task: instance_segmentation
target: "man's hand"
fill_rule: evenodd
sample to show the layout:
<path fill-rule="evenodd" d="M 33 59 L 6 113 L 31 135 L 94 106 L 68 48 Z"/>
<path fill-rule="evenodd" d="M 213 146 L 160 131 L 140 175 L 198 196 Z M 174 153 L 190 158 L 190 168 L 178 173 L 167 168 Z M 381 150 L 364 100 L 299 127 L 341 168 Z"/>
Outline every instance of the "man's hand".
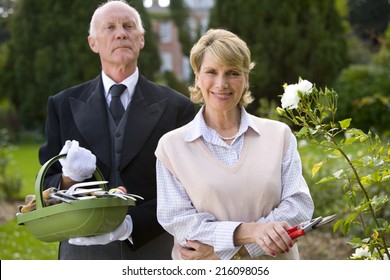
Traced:
<path fill-rule="evenodd" d="M 68 242 L 71 244 L 80 246 L 99 245 L 105 245 L 114 241 L 118 240 L 122 241 L 128 239 L 130 236 L 132 232 L 133 226 L 131 217 L 127 214 L 126 217 L 122 223 L 117 229 L 112 232 L 100 235 L 93 236 L 89 237 L 78 237 L 69 239 Z"/>
<path fill-rule="evenodd" d="M 80 147 L 78 141 L 72 140 L 74 141 L 67 140 L 60 153 L 61 154 L 67 154 L 67 156 L 63 158 L 59 159 L 62 166 L 62 171 L 64 176 L 69 177 L 72 181 L 80 182 L 85 180 L 91 178 L 96 168 L 96 157 L 88 150 L 84 148 Z"/>
<path fill-rule="evenodd" d="M 180 246 L 180 253 L 182 258 L 186 260 L 219 260 L 218 256 L 215 254 L 214 249 L 212 246 L 201 243 L 197 241 L 187 241 L 187 243 L 190 248 Z"/>

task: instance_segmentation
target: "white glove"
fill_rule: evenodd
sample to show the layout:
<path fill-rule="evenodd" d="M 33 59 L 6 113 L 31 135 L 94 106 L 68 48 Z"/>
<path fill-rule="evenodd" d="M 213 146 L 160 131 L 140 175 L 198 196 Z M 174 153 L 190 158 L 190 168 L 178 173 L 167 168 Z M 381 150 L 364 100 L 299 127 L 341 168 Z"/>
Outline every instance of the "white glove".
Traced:
<path fill-rule="evenodd" d="M 89 237 L 78 237 L 69 239 L 68 242 L 71 244 L 80 246 L 99 245 L 105 245 L 109 243 L 117 240 L 121 240 L 121 241 L 125 240 L 129 238 L 132 232 L 133 227 L 132 220 L 130 216 L 131 215 L 127 215 L 122 223 L 117 229 L 112 232 L 100 235 L 93 236 Z"/>
<path fill-rule="evenodd" d="M 61 154 L 67 154 L 67 156 L 63 158 L 59 159 L 62 166 L 63 175 L 70 178 L 74 181 L 80 182 L 85 180 L 91 178 L 96 168 L 96 157 L 88 150 L 84 148 L 80 147 L 78 141 L 74 140 L 67 140 L 65 144 L 60 153 Z"/>

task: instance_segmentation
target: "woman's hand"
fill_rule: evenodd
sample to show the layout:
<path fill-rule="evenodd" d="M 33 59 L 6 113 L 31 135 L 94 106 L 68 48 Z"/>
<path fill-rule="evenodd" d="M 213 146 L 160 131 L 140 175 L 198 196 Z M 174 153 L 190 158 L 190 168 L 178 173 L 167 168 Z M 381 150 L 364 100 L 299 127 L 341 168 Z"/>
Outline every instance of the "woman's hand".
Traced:
<path fill-rule="evenodd" d="M 214 249 L 212 246 L 201 243 L 197 241 L 187 241 L 187 243 L 190 248 L 179 245 L 180 247 L 180 253 L 182 258 L 186 260 L 219 260 L 218 256 L 215 254 Z"/>
<path fill-rule="evenodd" d="M 254 232 L 255 236 L 255 242 L 266 252 L 272 256 L 276 256 L 276 253 L 284 253 L 288 252 L 291 247 L 293 246 L 294 242 L 290 237 L 286 230 L 292 227 L 286 222 L 272 222 L 264 224 L 257 223 L 259 224 Z"/>
<path fill-rule="evenodd" d="M 278 222 L 260 223 L 256 222 L 254 223 L 244 223 L 239 226 L 234 233 L 234 237 L 235 245 L 244 245 L 250 243 L 256 243 L 264 250 L 266 254 L 275 257 L 277 253 L 286 253 L 296 242 L 291 239 L 286 230 L 292 227 L 286 222 Z"/>

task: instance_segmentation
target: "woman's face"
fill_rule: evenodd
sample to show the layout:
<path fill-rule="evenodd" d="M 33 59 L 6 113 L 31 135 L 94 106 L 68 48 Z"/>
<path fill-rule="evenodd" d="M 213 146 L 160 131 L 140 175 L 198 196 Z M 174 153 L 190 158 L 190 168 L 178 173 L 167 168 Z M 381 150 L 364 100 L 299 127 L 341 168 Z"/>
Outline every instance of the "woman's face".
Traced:
<path fill-rule="evenodd" d="M 209 110 L 221 111 L 225 112 L 231 110 L 236 109 L 247 84 L 247 79 L 245 73 L 233 67 L 219 64 L 215 61 L 213 56 L 206 52 L 204 56 L 202 64 L 198 73 L 196 73 L 196 84 L 200 89 L 205 102 L 206 108 Z"/>

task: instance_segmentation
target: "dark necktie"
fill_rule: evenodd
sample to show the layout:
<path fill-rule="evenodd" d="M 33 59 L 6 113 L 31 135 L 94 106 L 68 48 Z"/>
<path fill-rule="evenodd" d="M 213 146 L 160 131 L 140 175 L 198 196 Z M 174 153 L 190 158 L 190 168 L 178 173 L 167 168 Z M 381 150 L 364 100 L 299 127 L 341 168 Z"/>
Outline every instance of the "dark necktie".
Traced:
<path fill-rule="evenodd" d="M 122 103 L 120 99 L 120 95 L 125 91 L 126 87 L 125 85 L 121 84 L 116 84 L 112 86 L 111 86 L 110 90 L 111 98 L 110 107 L 110 111 L 114 120 L 117 125 L 121 119 L 125 111 L 125 110 Z"/>

